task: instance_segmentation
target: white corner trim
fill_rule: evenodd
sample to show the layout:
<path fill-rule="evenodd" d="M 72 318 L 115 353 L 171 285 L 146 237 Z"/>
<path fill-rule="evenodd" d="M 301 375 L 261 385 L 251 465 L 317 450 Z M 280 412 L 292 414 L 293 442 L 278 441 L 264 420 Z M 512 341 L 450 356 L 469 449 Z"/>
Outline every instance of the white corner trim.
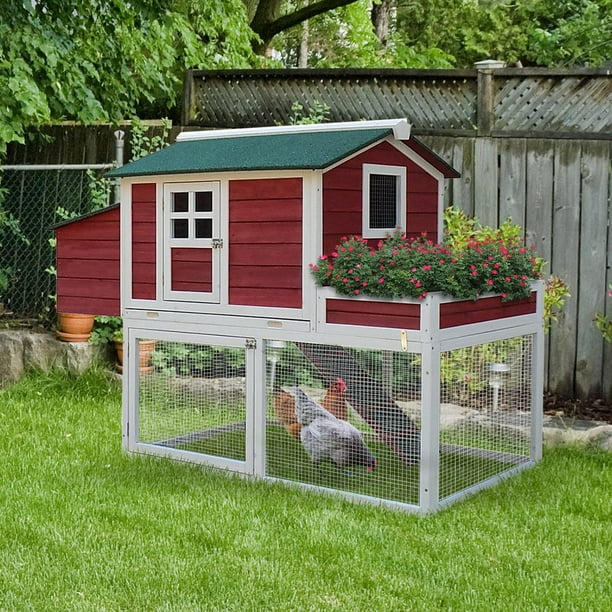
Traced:
<path fill-rule="evenodd" d="M 396 119 L 363 121 L 341 122 L 303 125 L 274 126 L 249 128 L 211 130 L 199 130 L 180 133 L 176 138 L 177 142 L 197 140 L 236 137 L 243 137 L 263 135 L 288 134 L 337 131 L 383 129 L 392 129 L 396 139 L 403 140 L 409 139 L 411 127 L 405 118 Z"/>

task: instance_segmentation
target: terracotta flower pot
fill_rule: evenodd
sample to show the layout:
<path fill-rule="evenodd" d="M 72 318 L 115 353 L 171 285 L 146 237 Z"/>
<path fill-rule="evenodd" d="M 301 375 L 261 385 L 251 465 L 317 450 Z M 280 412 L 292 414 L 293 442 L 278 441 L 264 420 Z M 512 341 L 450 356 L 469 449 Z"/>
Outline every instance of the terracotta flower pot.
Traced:
<path fill-rule="evenodd" d="M 60 340 L 67 342 L 87 342 L 91 334 L 94 323 L 94 315 L 73 313 L 58 313 L 58 329 L 56 333 Z"/>
<path fill-rule="evenodd" d="M 140 373 L 148 373 L 154 370 L 151 364 L 151 355 L 155 348 L 156 342 L 155 340 L 140 340 L 138 349 L 139 359 L 139 369 Z M 123 370 L 123 341 L 119 340 L 114 341 L 117 354 L 117 368 L 121 373 Z"/>

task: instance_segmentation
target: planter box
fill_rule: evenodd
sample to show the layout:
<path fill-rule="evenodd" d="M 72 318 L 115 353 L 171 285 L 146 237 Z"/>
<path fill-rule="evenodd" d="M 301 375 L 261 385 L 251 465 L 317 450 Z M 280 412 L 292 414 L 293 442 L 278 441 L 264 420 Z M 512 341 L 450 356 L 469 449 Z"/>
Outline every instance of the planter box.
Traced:
<path fill-rule="evenodd" d="M 375 334 L 382 337 L 395 336 L 398 330 L 405 331 L 414 338 L 424 334 L 452 337 L 466 333 L 478 333 L 501 327 L 511 327 L 528 324 L 541 324 L 543 301 L 543 285 L 540 281 L 532 282 L 531 297 L 512 301 L 503 301 L 501 295 L 491 294 L 475 300 L 458 299 L 439 293 L 431 293 L 422 300 L 410 298 L 371 298 L 364 296 L 349 297 L 341 295 L 331 288 L 317 288 L 317 330 L 323 332 L 343 332 L 359 335 Z"/>

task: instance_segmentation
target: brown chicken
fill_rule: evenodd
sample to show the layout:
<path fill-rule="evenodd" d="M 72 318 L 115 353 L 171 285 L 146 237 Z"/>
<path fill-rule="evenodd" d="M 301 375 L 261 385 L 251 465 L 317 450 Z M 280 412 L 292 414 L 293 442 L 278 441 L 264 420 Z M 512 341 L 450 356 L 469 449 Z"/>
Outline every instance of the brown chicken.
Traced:
<path fill-rule="evenodd" d="M 300 433 L 302 426 L 297 420 L 295 406 L 295 398 L 289 393 L 281 389 L 274 394 L 274 410 L 277 417 L 289 434 L 296 439 L 300 441 Z M 344 395 L 346 391 L 346 384 L 341 378 L 337 378 L 328 388 L 325 395 L 320 404 L 325 409 L 339 419 L 346 420 L 347 416 L 347 407 Z"/>

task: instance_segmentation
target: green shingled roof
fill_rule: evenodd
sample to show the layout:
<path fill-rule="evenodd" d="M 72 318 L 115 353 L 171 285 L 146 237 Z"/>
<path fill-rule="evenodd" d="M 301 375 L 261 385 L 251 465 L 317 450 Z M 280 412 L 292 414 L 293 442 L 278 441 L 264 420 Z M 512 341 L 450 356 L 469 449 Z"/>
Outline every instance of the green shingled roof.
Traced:
<path fill-rule="evenodd" d="M 120 177 L 205 172 L 298 169 L 323 169 L 393 133 L 391 128 L 345 130 L 266 134 L 216 138 L 212 137 L 180 141 L 164 149 L 109 172 L 108 177 Z"/>

